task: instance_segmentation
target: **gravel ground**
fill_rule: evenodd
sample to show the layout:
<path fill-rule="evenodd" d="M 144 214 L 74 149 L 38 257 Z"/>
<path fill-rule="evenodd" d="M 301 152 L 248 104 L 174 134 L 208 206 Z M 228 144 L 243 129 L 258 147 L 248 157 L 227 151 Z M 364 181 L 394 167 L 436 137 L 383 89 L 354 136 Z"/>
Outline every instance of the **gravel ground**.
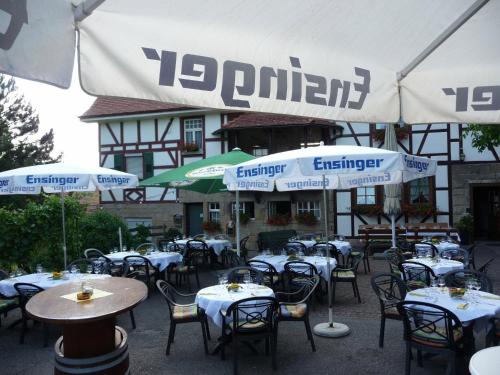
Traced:
<path fill-rule="evenodd" d="M 286 322 L 281 324 L 278 341 L 278 369 L 275 374 L 290 374 L 297 371 L 304 375 L 319 372 L 326 374 L 404 374 L 405 347 L 402 337 L 402 323 L 390 321 L 386 324 L 385 348 L 378 348 L 379 308 L 378 302 L 369 284 L 371 274 L 365 275 L 361 265 L 359 276 L 359 284 L 362 303 L 358 303 L 353 296 L 350 284 L 339 285 L 334 310 L 334 320 L 348 325 L 352 331 L 349 336 L 339 339 L 326 339 L 315 336 L 317 350 L 314 354 L 307 339 L 304 327 L 301 323 Z M 185 324 L 178 326 L 170 356 L 166 357 L 164 353 L 168 331 L 168 313 L 166 304 L 156 291 L 150 298 L 135 309 L 137 329 L 132 330 L 128 313 L 118 318 L 118 324 L 127 330 L 129 337 L 130 366 L 133 374 L 232 374 L 232 358 L 229 350 L 226 361 L 221 361 L 219 356 L 204 355 L 200 324 Z M 18 312 L 12 312 L 2 320 L 0 331 L 0 375 L 52 374 L 53 370 L 53 344 L 61 332 L 57 327 L 51 327 L 48 347 L 43 349 L 41 325 L 30 328 L 26 336 L 24 345 L 18 344 L 20 326 L 9 329 L 8 324 L 19 317 Z M 257 347 L 259 354 L 253 354 L 243 346 L 240 352 L 240 374 L 256 373 L 263 374 L 272 373 L 270 357 L 265 357 L 263 345 Z M 446 362 L 444 358 L 438 356 L 424 361 L 424 368 L 419 368 L 412 362 L 412 374 L 444 374 Z M 477 265 L 481 266 L 487 260 L 499 255 L 500 243 L 483 243 L 477 247 Z M 315 303 L 311 316 L 311 325 L 328 320 L 326 304 Z M 495 290 L 500 293 L 500 261 L 495 261 L 488 272 L 493 281 Z M 387 271 L 388 267 L 384 261 L 371 259 L 371 273 Z M 216 277 L 214 271 L 205 271 L 202 276 L 202 287 L 215 283 Z M 209 345 L 214 347 L 221 328 L 211 324 L 212 339 Z M 463 360 L 458 360 L 458 374 L 467 374 L 467 363 Z M 478 348 L 483 345 L 482 340 L 477 342 Z"/>

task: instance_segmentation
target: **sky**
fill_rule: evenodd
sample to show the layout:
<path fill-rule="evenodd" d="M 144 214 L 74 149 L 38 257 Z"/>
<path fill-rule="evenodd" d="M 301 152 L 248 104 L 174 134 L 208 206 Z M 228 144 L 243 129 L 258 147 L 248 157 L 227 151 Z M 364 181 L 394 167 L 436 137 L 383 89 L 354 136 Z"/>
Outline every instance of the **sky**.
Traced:
<path fill-rule="evenodd" d="M 39 114 L 40 124 L 40 135 L 54 128 L 55 148 L 54 153 L 63 153 L 62 161 L 88 166 L 98 166 L 98 136 L 96 123 L 84 123 L 79 120 L 78 116 L 82 115 L 92 104 L 95 98 L 84 93 L 80 87 L 75 69 L 71 86 L 67 91 L 53 86 L 36 82 L 15 78 L 19 91 Z"/>

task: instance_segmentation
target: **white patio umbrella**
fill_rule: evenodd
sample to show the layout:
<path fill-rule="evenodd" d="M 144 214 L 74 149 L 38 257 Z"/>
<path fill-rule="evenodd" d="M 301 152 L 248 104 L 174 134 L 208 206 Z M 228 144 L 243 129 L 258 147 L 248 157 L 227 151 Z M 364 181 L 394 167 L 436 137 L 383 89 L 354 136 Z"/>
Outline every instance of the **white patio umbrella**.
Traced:
<path fill-rule="evenodd" d="M 402 119 L 407 124 L 440 122 L 500 123 L 500 63 L 500 44 L 497 37 L 500 33 L 500 0 L 386 0 L 382 1 L 362 0 L 169 0 L 30 0 L 0 2 L 0 25 L 5 32 L 0 34 L 0 72 L 65 87 L 69 87 L 76 48 L 79 64 L 81 86 L 90 94 L 150 99 L 199 107 L 277 113 L 346 121 L 395 123 Z"/>
<path fill-rule="evenodd" d="M 384 186 L 384 205 L 383 209 L 385 214 L 390 215 L 391 219 L 392 248 L 396 248 L 396 239 L 395 216 L 400 213 L 401 206 L 400 208 L 399 192 L 401 188 L 401 184 L 392 184 Z M 384 145 L 384 149 L 394 151 L 398 151 L 397 141 L 395 129 L 394 124 L 387 124 L 385 130 Z"/>
<path fill-rule="evenodd" d="M 427 158 L 403 154 L 398 152 L 375 148 L 356 146 L 321 146 L 288 151 L 269 155 L 226 168 L 223 181 L 228 186 L 228 190 L 236 191 L 237 207 L 239 207 L 238 191 L 273 191 L 275 187 L 279 191 L 310 190 L 323 190 L 325 236 L 328 237 L 327 206 L 326 190 L 341 188 L 347 189 L 364 186 L 383 185 L 405 182 L 418 178 L 435 175 L 437 162 Z M 329 322 L 316 325 L 314 329 L 316 334 L 331 337 L 338 337 L 349 333 L 349 329 L 345 324 L 333 323 L 333 308 L 331 297 L 330 283 L 328 283 Z M 331 274 L 329 255 L 327 251 L 327 273 Z"/>
<path fill-rule="evenodd" d="M 61 197 L 63 247 L 64 261 L 64 266 L 67 267 L 67 255 L 64 206 L 64 192 L 89 192 L 99 190 L 104 190 L 130 188 L 137 186 L 139 178 L 135 175 L 110 169 L 99 167 L 88 167 L 67 163 L 52 163 L 26 167 L 0 172 L 0 195 L 21 194 L 38 194 L 42 192 L 49 193 L 60 193 Z"/>

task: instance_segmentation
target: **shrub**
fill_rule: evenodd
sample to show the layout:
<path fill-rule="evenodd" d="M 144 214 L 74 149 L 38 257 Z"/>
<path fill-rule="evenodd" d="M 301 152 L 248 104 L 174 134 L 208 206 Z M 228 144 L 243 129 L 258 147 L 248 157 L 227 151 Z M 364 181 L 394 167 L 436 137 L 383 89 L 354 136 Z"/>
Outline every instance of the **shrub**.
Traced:
<path fill-rule="evenodd" d="M 121 228 L 122 234 L 123 245 L 129 246 L 133 246 L 132 237 L 124 221 L 119 217 L 109 212 L 103 210 L 99 210 L 88 215 L 81 221 L 81 235 L 83 248 L 96 248 L 105 252 L 119 245 L 119 241 L 118 228 Z"/>

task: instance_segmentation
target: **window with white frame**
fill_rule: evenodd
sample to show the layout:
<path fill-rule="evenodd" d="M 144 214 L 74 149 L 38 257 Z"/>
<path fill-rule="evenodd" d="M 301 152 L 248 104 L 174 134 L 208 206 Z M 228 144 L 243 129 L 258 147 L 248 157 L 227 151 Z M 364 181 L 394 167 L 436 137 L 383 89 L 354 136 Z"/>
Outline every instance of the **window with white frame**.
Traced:
<path fill-rule="evenodd" d="M 203 138 L 202 124 L 203 124 L 202 118 L 190 118 L 188 119 L 184 119 L 184 142 L 187 144 L 193 144 L 197 145 L 199 150 L 202 150 Z"/>
<path fill-rule="evenodd" d="M 318 201 L 300 201 L 296 203 L 297 210 L 297 214 L 302 214 L 309 213 L 314 215 L 317 219 L 321 219 L 321 215 L 320 202 Z"/>
<path fill-rule="evenodd" d="M 217 202 L 209 202 L 208 205 L 208 207 L 209 221 L 215 223 L 220 223 L 220 204 Z"/>
<path fill-rule="evenodd" d="M 422 178 L 413 180 L 408 183 L 409 189 L 409 203 L 414 204 L 419 204 L 428 203 L 431 201 L 430 190 L 430 180 L 427 178 Z"/>
<path fill-rule="evenodd" d="M 359 205 L 375 205 L 376 203 L 376 188 L 374 187 L 361 187 L 356 189 L 356 204 Z"/>
<path fill-rule="evenodd" d="M 252 150 L 252 152 L 253 156 L 258 157 L 260 157 L 268 155 L 268 149 L 266 148 L 254 146 Z"/>
<path fill-rule="evenodd" d="M 249 216 L 250 218 L 254 218 L 255 217 L 254 210 L 254 202 L 240 202 L 240 212 L 245 214 Z M 232 202 L 231 207 L 231 212 L 232 218 L 235 218 L 236 206 L 236 202 Z"/>

